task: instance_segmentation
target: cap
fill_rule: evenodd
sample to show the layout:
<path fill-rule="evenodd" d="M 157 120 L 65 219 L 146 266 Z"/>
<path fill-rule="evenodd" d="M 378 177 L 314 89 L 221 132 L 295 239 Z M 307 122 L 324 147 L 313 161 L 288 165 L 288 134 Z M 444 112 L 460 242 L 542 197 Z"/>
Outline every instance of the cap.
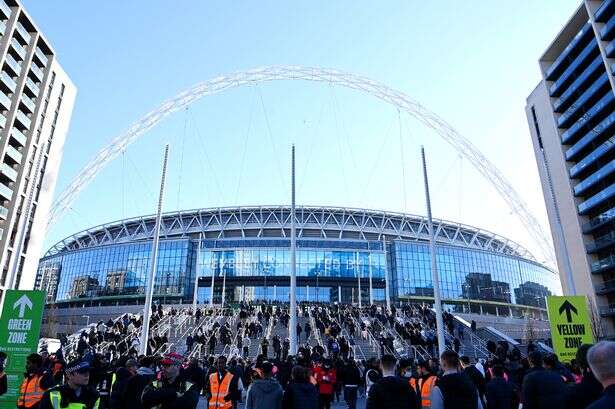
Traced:
<path fill-rule="evenodd" d="M 126 362 L 125 367 L 137 367 L 138 365 L 137 361 L 134 359 L 128 359 Z"/>
<path fill-rule="evenodd" d="M 264 373 L 271 373 L 273 370 L 274 365 L 270 362 L 269 361 L 265 361 L 261 364 L 261 368 Z"/>
<path fill-rule="evenodd" d="M 81 360 L 74 360 L 67 364 L 65 371 L 67 374 L 78 373 L 82 373 L 89 372 L 90 370 L 90 365 L 87 361 Z"/>
<path fill-rule="evenodd" d="M 163 365 L 171 365 L 180 366 L 183 362 L 184 359 L 182 355 L 175 353 L 169 353 L 164 356 L 160 363 Z"/>

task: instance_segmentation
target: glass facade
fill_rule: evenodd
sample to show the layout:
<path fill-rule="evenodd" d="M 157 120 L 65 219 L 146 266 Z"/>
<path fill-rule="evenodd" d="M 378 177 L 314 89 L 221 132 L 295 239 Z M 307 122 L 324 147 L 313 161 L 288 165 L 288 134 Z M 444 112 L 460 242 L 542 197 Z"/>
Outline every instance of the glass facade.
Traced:
<path fill-rule="evenodd" d="M 192 303 L 196 271 L 199 277 L 198 303 L 209 303 L 213 278 L 214 302 L 220 303 L 224 291 L 227 302 L 260 300 L 289 301 L 290 244 L 288 239 L 252 239 L 161 240 L 154 290 L 155 297 L 165 302 Z M 385 301 L 385 275 L 388 270 L 392 300 L 432 298 L 433 292 L 429 247 L 425 242 L 395 240 L 387 244 L 387 255 L 382 248 L 382 242 L 362 240 L 298 240 L 297 261 L 297 297 L 298 301 L 341 302 L 358 302 L 358 274 L 361 278 L 361 296 L 364 303 L 369 302 L 369 277 L 372 276 L 372 295 L 375 301 Z M 488 308 L 489 304 L 517 304 L 544 308 L 544 296 L 562 294 L 558 276 L 540 265 L 514 256 L 463 247 L 438 245 L 437 254 L 443 300 L 483 302 Z M 41 259 L 37 279 L 38 287 L 49 292 L 47 301 L 126 300 L 143 297 L 151 253 L 151 242 L 135 242 L 65 252 Z"/>
<path fill-rule="evenodd" d="M 545 308 L 545 295 L 561 295 L 561 284 L 557 274 L 535 263 L 515 257 L 458 247 L 438 245 L 436 249 L 438 268 L 442 298 L 448 300 L 481 300 L 493 303 L 518 304 Z M 394 271 L 392 287 L 394 298 L 423 297 L 433 297 L 434 294 L 431 267 L 430 253 L 428 244 L 398 241 L 394 241 L 390 247 L 391 270 Z"/>

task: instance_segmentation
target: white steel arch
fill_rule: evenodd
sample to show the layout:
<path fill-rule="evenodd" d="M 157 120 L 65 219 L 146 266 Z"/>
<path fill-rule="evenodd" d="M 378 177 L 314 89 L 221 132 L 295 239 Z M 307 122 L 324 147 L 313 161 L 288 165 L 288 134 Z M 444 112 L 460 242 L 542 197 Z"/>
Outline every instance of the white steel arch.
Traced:
<path fill-rule="evenodd" d="M 58 197 L 52 206 L 47 228 L 51 227 L 70 207 L 82 189 L 89 184 L 106 164 L 116 158 L 127 146 L 149 130 L 164 118 L 203 97 L 244 85 L 280 80 L 300 80 L 329 83 L 364 92 L 392 105 L 412 116 L 425 125 L 433 130 L 468 160 L 491 184 L 506 202 L 539 247 L 542 254 L 551 265 L 555 265 L 554 253 L 550 241 L 537 220 L 519 195 L 496 166 L 483 155 L 481 151 L 444 120 L 402 92 L 365 77 L 350 73 L 317 67 L 291 66 L 272 66 L 223 75 L 200 83 L 168 100 L 136 122 L 99 152 L 79 173 L 70 184 Z"/>

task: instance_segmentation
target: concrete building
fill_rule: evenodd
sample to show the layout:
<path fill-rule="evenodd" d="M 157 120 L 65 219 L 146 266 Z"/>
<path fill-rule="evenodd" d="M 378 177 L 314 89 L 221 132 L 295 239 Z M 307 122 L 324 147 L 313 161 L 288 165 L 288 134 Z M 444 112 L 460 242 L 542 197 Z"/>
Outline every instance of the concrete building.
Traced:
<path fill-rule="evenodd" d="M 527 99 L 526 112 L 537 161 L 564 291 L 568 294 L 588 295 L 592 301 L 595 317 L 602 316 L 602 336 L 615 337 L 615 109 L 615 0 L 586 0 L 579 7 L 539 60 L 542 80 Z"/>
<path fill-rule="evenodd" d="M 10 0 L 0 0 L 0 211 L 0 291 L 10 287 L 12 280 L 15 288 L 30 289 L 34 286 L 37 264 L 46 228 L 47 215 L 50 205 L 76 94 L 76 89 L 57 61 L 55 52 L 28 14 L 18 2 Z"/>

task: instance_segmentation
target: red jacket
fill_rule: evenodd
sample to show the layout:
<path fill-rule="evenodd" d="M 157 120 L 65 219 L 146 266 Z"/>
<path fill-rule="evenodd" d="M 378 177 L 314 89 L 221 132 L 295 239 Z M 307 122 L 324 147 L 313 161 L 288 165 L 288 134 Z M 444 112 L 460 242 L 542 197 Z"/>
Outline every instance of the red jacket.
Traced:
<path fill-rule="evenodd" d="M 317 365 L 313 370 L 314 375 L 316 379 L 318 385 L 318 389 L 320 394 L 328 395 L 332 395 L 334 392 L 334 388 L 336 381 L 336 371 L 333 369 L 326 369 Z"/>

